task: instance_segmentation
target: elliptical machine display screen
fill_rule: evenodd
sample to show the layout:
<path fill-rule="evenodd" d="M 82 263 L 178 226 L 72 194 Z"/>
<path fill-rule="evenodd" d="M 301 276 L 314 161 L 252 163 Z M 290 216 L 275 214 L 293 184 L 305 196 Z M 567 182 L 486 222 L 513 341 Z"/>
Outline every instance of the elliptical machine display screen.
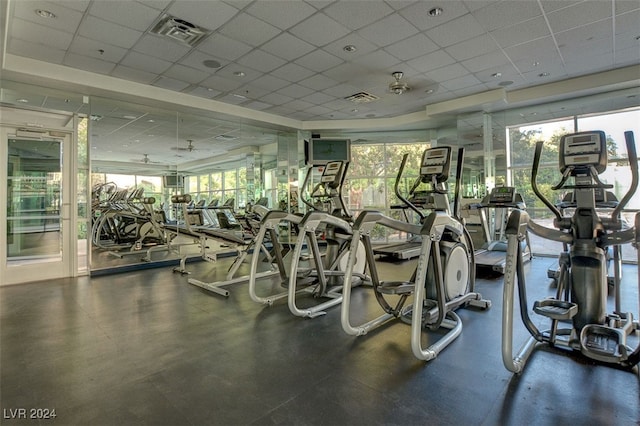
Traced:
<path fill-rule="evenodd" d="M 561 173 L 564 173 L 567 168 L 580 169 L 588 168 L 593 166 L 598 173 L 602 173 L 606 168 L 607 163 L 606 144 L 606 137 L 603 131 L 591 131 L 587 132 L 581 132 L 563 136 L 560 141 L 559 160 Z"/>
<path fill-rule="evenodd" d="M 451 163 L 451 147 L 439 147 L 426 150 L 423 155 L 420 171 L 421 176 L 426 177 L 436 176 L 437 182 L 444 182 L 448 179 Z"/>
<path fill-rule="evenodd" d="M 339 184 L 341 177 L 341 173 L 343 162 L 339 161 L 328 162 L 324 167 L 323 172 L 320 179 L 322 183 L 327 183 L 331 188 Z"/>

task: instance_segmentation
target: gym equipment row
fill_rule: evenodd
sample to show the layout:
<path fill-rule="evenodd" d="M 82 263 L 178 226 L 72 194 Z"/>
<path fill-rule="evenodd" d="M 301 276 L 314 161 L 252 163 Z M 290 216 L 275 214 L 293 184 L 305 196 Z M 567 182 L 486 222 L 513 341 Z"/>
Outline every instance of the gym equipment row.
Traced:
<path fill-rule="evenodd" d="M 301 200 L 309 207 L 305 216 L 263 208 L 258 232 L 252 243 L 254 249 L 248 278 L 250 296 L 255 302 L 268 305 L 285 298 L 292 315 L 313 318 L 325 314 L 328 309 L 341 305 L 341 325 L 346 334 L 361 336 L 396 319 L 411 325 L 410 345 L 415 356 L 424 361 L 432 360 L 462 333 L 462 322 L 456 311 L 461 308 L 472 308 L 478 311 L 490 308 L 491 302 L 475 291 L 476 261 L 477 252 L 461 217 L 460 194 L 464 149 L 458 149 L 453 208 L 450 208 L 448 183 L 453 153 L 453 148 L 444 146 L 427 149 L 423 154 L 418 181 L 411 190 L 422 196 L 422 210 L 429 210 L 418 224 L 391 218 L 378 211 L 364 210 L 354 219 L 344 203 L 342 190 L 350 159 L 347 148 L 333 146 L 320 162 L 318 154 L 309 166 L 303 189 L 320 172 L 319 181 Z M 620 311 L 620 275 L 618 267 L 613 267 L 614 312 L 606 315 L 607 277 L 607 249 L 611 247 L 616 254 L 622 244 L 631 243 L 637 248 L 640 241 L 640 213 L 636 215 L 634 225 L 624 228 L 620 214 L 638 187 L 638 166 L 632 132 L 625 133 L 632 173 L 632 186 L 621 201 L 608 205 L 611 214 L 605 217 L 599 193 L 611 187 L 597 177 L 606 170 L 607 156 L 604 132 L 584 132 L 564 136 L 560 143 L 560 169 L 563 180 L 552 189 L 572 192 L 571 205 L 555 206 L 541 194 L 536 182 L 543 143 L 537 143 L 532 171 L 532 185 L 535 193 L 555 215 L 554 229 L 546 228 L 531 220 L 514 190 L 508 187 L 498 188 L 476 208 L 505 208 L 509 214 L 495 241 L 507 240 L 504 256 L 503 335 L 502 351 L 505 367 L 519 374 L 536 346 L 542 343 L 578 352 L 597 361 L 632 368 L 640 362 L 639 326 L 632 313 Z M 534 302 L 533 312 L 552 321 L 549 329 L 540 332 L 530 317 L 526 291 L 524 263 L 531 258 L 527 232 L 565 244 L 565 250 L 559 257 L 556 297 Z M 415 268 L 407 280 L 385 281 L 380 279 L 372 233 L 375 227 L 383 227 L 419 237 L 419 252 Z M 380 315 L 361 324 L 352 324 L 353 291 L 371 291 L 381 310 Z M 514 357 L 512 350 L 514 288 L 517 281 L 520 315 L 526 328 L 532 336 Z M 262 260 L 271 263 L 283 289 L 277 292 L 271 281 L 264 287 L 258 266 Z M 298 230 L 295 240 L 289 240 L 278 231 L 283 223 Z M 323 140 L 313 140 L 308 150 L 321 153 Z M 629 335 L 635 335 L 635 346 L 629 346 Z M 320 238 L 326 240 L 326 250 L 321 250 Z M 401 170 L 408 159 L 404 156 Z M 418 191 L 420 184 L 428 187 Z"/>

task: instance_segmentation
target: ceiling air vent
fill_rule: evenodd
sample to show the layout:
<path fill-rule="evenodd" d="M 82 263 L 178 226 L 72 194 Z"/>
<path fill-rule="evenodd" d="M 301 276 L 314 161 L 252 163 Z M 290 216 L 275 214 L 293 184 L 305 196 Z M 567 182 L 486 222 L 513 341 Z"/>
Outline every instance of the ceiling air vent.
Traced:
<path fill-rule="evenodd" d="M 377 96 L 369 93 L 363 92 L 359 92 L 344 98 L 347 100 L 357 103 L 366 103 L 374 101 L 380 99 Z"/>
<path fill-rule="evenodd" d="M 222 134 L 221 135 L 215 136 L 214 139 L 224 141 L 231 141 L 236 139 L 238 138 L 233 136 Z"/>
<path fill-rule="evenodd" d="M 152 33 L 166 36 L 179 41 L 193 47 L 203 38 L 209 34 L 208 30 L 199 27 L 185 20 L 164 14 L 151 31 Z"/>

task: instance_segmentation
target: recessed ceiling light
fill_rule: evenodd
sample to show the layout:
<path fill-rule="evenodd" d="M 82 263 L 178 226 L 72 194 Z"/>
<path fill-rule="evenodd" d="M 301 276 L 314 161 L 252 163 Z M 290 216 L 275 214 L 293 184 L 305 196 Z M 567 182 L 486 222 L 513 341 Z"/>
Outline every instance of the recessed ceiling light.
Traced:
<path fill-rule="evenodd" d="M 547 72 L 543 72 L 537 75 L 540 77 L 547 77 L 551 74 Z"/>
<path fill-rule="evenodd" d="M 18 99 L 17 98 L 16 102 L 23 103 L 27 103 L 29 102 L 28 99 L 22 98 Z"/>
<path fill-rule="evenodd" d="M 43 9 L 36 9 L 35 12 L 38 16 L 45 18 L 56 18 L 56 15 L 53 13 L 47 10 Z"/>
<path fill-rule="evenodd" d="M 152 119 L 148 119 L 147 122 L 152 123 L 154 123 L 156 121 Z"/>
<path fill-rule="evenodd" d="M 434 17 L 439 16 L 443 13 L 443 9 L 440 7 L 436 7 L 429 10 L 428 15 Z"/>
<path fill-rule="evenodd" d="M 221 63 L 215 60 L 211 59 L 207 60 L 204 60 L 203 63 L 204 66 L 210 68 L 217 69 L 221 67 Z"/>
<path fill-rule="evenodd" d="M 508 80 L 504 81 L 502 81 L 498 83 L 498 86 L 505 87 L 513 84 L 515 82 Z"/>
<path fill-rule="evenodd" d="M 540 65 L 540 62 L 538 61 L 534 61 L 532 64 L 533 67 L 536 67 Z"/>
<path fill-rule="evenodd" d="M 357 113 L 358 111 L 358 109 L 352 109 L 351 112 L 353 113 Z"/>
<path fill-rule="evenodd" d="M 502 76 L 502 73 L 500 72 L 495 72 L 497 73 L 493 73 L 491 76 L 494 78 L 498 78 Z"/>
<path fill-rule="evenodd" d="M 343 50 L 347 52 L 355 52 L 357 49 L 358 48 L 354 45 L 347 45 L 343 47 Z"/>
<path fill-rule="evenodd" d="M 136 119 L 137 117 L 133 115 L 124 115 L 123 118 L 131 120 Z"/>
<path fill-rule="evenodd" d="M 429 89 L 425 90 L 426 95 L 427 94 L 431 94 L 434 93 L 434 89 Z"/>
<path fill-rule="evenodd" d="M 234 76 L 243 77 L 246 75 L 243 71 L 237 71 L 233 72 L 233 74 Z"/>

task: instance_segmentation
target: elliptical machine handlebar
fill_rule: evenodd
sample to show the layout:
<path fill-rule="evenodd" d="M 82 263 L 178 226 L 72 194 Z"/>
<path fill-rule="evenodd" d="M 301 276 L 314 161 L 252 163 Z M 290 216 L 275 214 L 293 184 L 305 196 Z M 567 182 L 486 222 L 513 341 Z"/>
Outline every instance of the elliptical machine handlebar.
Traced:
<path fill-rule="evenodd" d="M 619 221 L 620 213 L 628 203 L 636 191 L 639 183 L 638 168 L 638 160 L 633 131 L 626 131 L 624 132 L 627 151 L 632 175 L 632 179 L 630 187 L 626 194 L 614 209 L 611 215 L 613 222 L 616 223 Z"/>
<path fill-rule="evenodd" d="M 560 211 L 542 194 L 537 186 L 537 177 L 541 155 L 543 147 L 543 141 L 538 141 L 536 144 L 532 169 L 531 182 L 532 188 L 537 197 L 549 208 L 556 217 L 557 221 L 561 221 L 563 217 Z"/>
<path fill-rule="evenodd" d="M 396 179 L 394 186 L 394 191 L 397 197 L 406 205 L 419 215 L 421 222 L 425 217 L 424 213 L 419 209 L 405 197 L 400 193 L 399 188 L 399 183 L 407 161 L 409 153 L 405 153 L 402 159 L 401 163 Z M 413 186 L 412 191 L 420 184 L 420 179 L 417 179 Z"/>

